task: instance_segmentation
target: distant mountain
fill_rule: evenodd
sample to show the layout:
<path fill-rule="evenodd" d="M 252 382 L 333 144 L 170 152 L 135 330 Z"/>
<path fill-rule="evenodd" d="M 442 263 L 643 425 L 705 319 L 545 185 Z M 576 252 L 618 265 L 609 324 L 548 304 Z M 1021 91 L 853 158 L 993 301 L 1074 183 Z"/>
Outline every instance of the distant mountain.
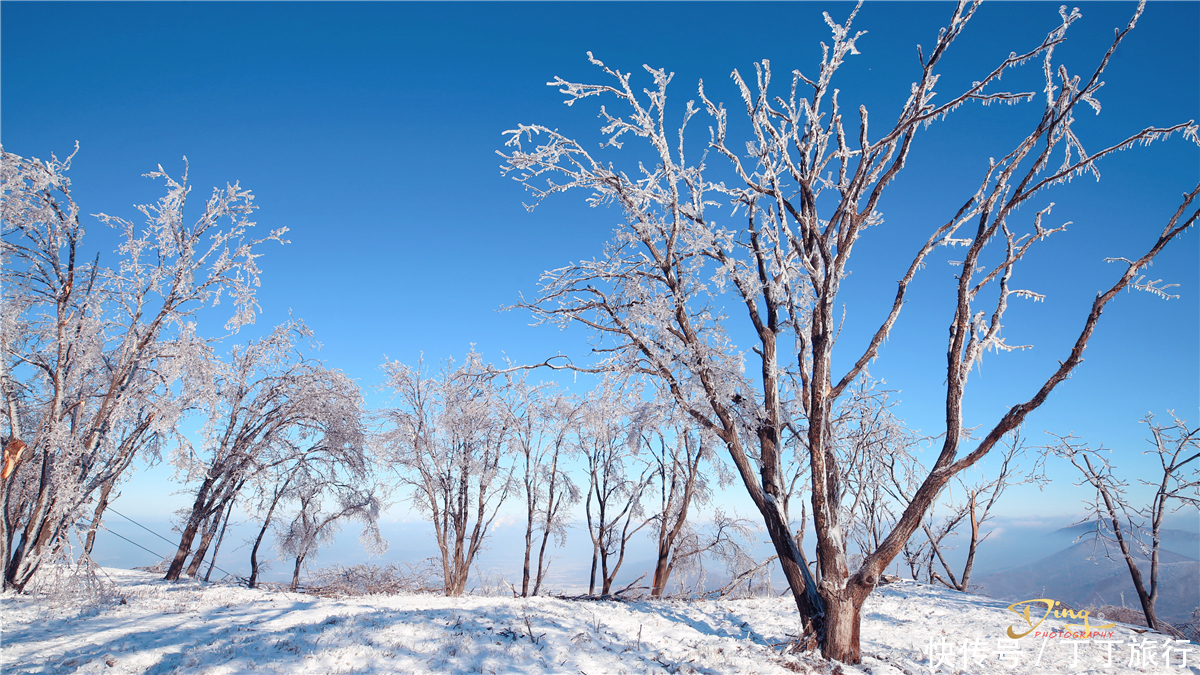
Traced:
<path fill-rule="evenodd" d="M 1140 609 L 1140 605 L 1126 564 L 1118 549 L 1110 544 L 1111 559 L 1105 556 L 1103 547 L 1097 545 L 1089 538 L 1029 564 L 974 579 L 990 596 L 1000 599 L 1022 600 L 1038 598 L 1056 599 L 1077 607 L 1092 605 L 1114 605 Z M 1160 549 L 1160 593 L 1155 607 L 1158 617 L 1171 622 L 1186 621 L 1194 608 L 1200 606 L 1200 559 L 1178 553 L 1176 549 L 1193 550 L 1197 535 L 1177 530 L 1163 531 L 1163 543 Z M 1149 561 L 1137 554 L 1144 583 L 1149 584 Z M 1042 551 L 1031 550 L 1028 557 L 1033 558 Z M 1077 526 L 1084 534 L 1088 528 Z"/>
<path fill-rule="evenodd" d="M 1162 529 L 1160 533 L 1160 549 L 1170 551 L 1194 559 L 1200 559 L 1200 534 L 1193 532 L 1177 529 Z M 1096 521 L 1090 521 L 1059 529 L 1048 536 L 1060 541 L 1069 539 L 1073 544 L 1075 540 L 1089 539 L 1096 529 Z M 1144 539 L 1149 544 L 1149 537 Z"/>

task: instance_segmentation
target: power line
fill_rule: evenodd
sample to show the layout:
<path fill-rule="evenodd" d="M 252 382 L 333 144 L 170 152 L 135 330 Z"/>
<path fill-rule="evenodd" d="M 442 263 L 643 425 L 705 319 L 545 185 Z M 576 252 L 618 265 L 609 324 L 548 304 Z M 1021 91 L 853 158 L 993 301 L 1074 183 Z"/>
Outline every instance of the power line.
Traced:
<path fill-rule="evenodd" d="M 110 506 L 106 509 L 113 512 L 140 527 L 170 544 L 176 544 L 173 541 L 153 531 L 121 513 L 114 508 Z"/>
<path fill-rule="evenodd" d="M 165 541 L 170 544 L 175 545 L 175 542 L 172 541 L 109 506 L 107 510 L 112 512 Z M 156 553 L 117 533 L 106 527 L 101 524 L 104 529 L 124 540 L 162 559 L 167 557 Z M 215 562 L 210 562 L 212 567 L 231 577 L 236 577 L 231 573 L 215 565 Z"/>
<path fill-rule="evenodd" d="M 136 546 L 141 549 L 150 553 L 161 559 L 166 557 L 162 555 L 152 551 L 104 526 L 100 526 L 104 529 L 114 535 Z"/>

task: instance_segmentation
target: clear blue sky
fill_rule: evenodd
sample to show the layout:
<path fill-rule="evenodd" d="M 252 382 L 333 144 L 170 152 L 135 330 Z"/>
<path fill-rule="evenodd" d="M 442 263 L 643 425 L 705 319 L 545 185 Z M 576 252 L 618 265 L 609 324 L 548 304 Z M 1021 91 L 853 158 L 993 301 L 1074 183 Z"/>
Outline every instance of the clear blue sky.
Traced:
<path fill-rule="evenodd" d="M 738 108 L 730 70 L 752 73 L 755 59 L 771 58 L 779 84 L 794 67 L 815 74 L 820 42 L 830 40 L 822 10 L 843 21 L 851 6 L 838 3 L 413 3 L 4 3 L 0 8 L 0 139 L 8 152 L 43 158 L 81 146 L 70 175 L 83 210 L 134 217 L 133 204 L 155 200 L 163 188 L 140 175 L 160 164 L 177 175 L 187 154 L 196 197 L 235 179 L 256 193 L 260 228 L 289 227 L 291 243 L 264 256 L 260 322 L 244 331 L 254 337 L 293 312 L 310 324 L 325 347 L 320 356 L 369 387 L 379 382 L 381 360 L 460 357 L 473 342 L 488 360 L 536 361 L 559 351 L 586 357 L 584 334 L 529 327 L 529 316 L 495 310 L 534 290 L 540 271 L 596 254 L 621 216 L 616 210 L 588 210 L 578 194 L 557 197 L 529 215 L 520 187 L 498 173 L 501 131 L 532 121 L 597 140 L 596 105 L 566 106 L 545 82 L 556 76 L 583 82 L 601 79 L 584 52 L 628 72 L 644 63 L 674 71 L 673 100 L 681 107 L 703 76 L 709 96 Z M 1045 303 L 1020 302 L 1010 311 L 1005 331 L 1011 343 L 1033 343 L 1032 351 L 987 357 L 968 395 L 969 420 L 986 424 L 1030 393 L 1064 354 L 1080 327 L 1091 298 L 1121 271 L 1101 258 L 1142 252 L 1198 176 L 1197 147 L 1177 139 L 1118 154 L 1102 165 L 1103 181 L 1082 178 L 1046 197 L 1057 204 L 1050 221 L 1075 223 L 1027 260 L 1014 282 L 1048 295 Z M 1124 294 L 1110 305 L 1083 365 L 1027 425 L 1035 440 L 1047 428 L 1118 448 L 1133 467 L 1144 435 L 1136 420 L 1147 411 L 1198 418 L 1198 233 L 1192 231 L 1160 258 L 1151 273 L 1181 285 L 1180 299 L 1165 303 L 1147 294 Z M 900 269 L 933 223 L 943 223 L 966 198 L 990 155 L 998 156 L 1041 109 L 1037 105 L 968 107 L 918 137 L 915 155 L 881 207 L 887 221 L 860 242 L 845 294 L 849 309 L 843 347 L 858 345 L 889 304 Z M 1081 113 L 1077 128 L 1092 151 L 1144 127 L 1200 118 L 1198 3 L 1150 3 L 1149 8 L 1108 69 L 1101 116 Z M 854 27 L 869 31 L 841 73 L 842 107 L 865 104 L 879 122 L 894 117 L 916 72 L 915 43 L 930 44 L 953 7 L 944 3 L 866 4 Z M 941 419 L 944 348 L 953 270 L 943 256 L 930 262 L 873 372 L 901 391 L 902 413 L 915 427 L 935 431 Z M 1029 49 L 1058 22 L 1057 3 L 986 3 L 948 57 L 942 92 L 970 83 L 1011 51 Z M 1059 53 L 1073 74 L 1086 75 L 1135 6 L 1131 2 L 1080 4 L 1083 15 Z M 1005 88 L 1041 91 L 1039 68 L 1036 63 L 1002 81 Z M 1034 499 L 1064 502 L 1034 493 L 1008 505 L 1015 514 L 1044 512 Z M 96 222 L 87 236 L 106 256 L 114 247 Z"/>

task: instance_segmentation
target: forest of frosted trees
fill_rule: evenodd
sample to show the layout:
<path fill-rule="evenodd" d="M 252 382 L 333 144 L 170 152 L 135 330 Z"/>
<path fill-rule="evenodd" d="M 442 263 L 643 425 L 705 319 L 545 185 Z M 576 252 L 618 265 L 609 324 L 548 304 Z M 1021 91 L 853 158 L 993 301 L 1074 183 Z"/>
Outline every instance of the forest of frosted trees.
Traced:
<path fill-rule="evenodd" d="M 166 194 L 134 215 L 88 214 L 73 196 L 68 158 L 35 159 L 3 151 L 2 366 L 4 467 L 0 503 L 0 547 L 4 589 L 23 592 L 51 565 L 86 565 L 111 501 L 136 467 L 163 462 L 173 466 L 191 505 L 177 517 L 177 548 L 163 565 L 166 580 L 211 577 L 235 511 L 249 515 L 255 532 L 246 584 L 255 587 L 268 557 L 287 560 L 293 590 L 342 528 L 354 526 L 368 552 L 386 551 L 378 521 L 389 507 L 413 510 L 430 523 L 438 554 L 407 571 L 414 587 L 454 596 L 468 592 L 499 513 L 522 513 L 522 574 L 508 588 L 515 597 L 549 593 L 548 571 L 564 546 L 591 553 L 588 597 L 728 596 L 781 572 L 805 628 L 799 642 L 841 662 L 858 663 L 862 604 L 896 563 L 914 578 L 966 592 L 977 550 L 1007 488 L 1043 481 L 1047 461 L 1073 467 L 1096 496 L 1088 511 L 1129 569 L 1148 625 L 1154 628 L 1159 535 L 1165 513 L 1199 505 L 1200 432 L 1174 413 L 1144 419 L 1161 471 L 1140 478 L 1154 489 L 1149 505 L 1132 500 L 1119 473 L 1087 440 L 1064 436 L 1043 448 L 1022 433 L 1025 421 L 1079 366 L 1108 304 L 1171 298 L 1170 285 L 1149 277 L 1148 266 L 1197 222 L 1199 186 L 1173 175 L 1183 195 L 1163 221 L 1144 225 L 1143 245 L 1111 259 L 1111 278 L 1079 315 L 1056 368 L 1029 381 L 1004 414 L 976 428 L 965 423 L 964 400 L 978 364 L 1019 348 L 1002 334 L 1010 304 L 1039 301 L 1041 292 L 1014 285 L 1015 272 L 1047 261 L 1032 254 L 1049 238 L 1071 237 L 1046 200 L 1081 176 L 1096 177 L 1108 155 L 1152 143 L 1199 143 L 1195 121 L 1125 129 L 1116 141 L 1093 142 L 1074 126 L 1076 115 L 1098 111 L 1103 72 L 1143 9 L 1117 30 L 1108 51 L 1069 71 L 1054 54 L 1080 14 L 1066 11 L 1038 44 L 1020 45 L 962 90 L 938 91 L 942 62 L 978 8 L 965 1 L 952 10 L 936 41 L 918 50 L 919 67 L 908 98 L 877 114 L 838 98 L 837 71 L 856 51 L 855 10 L 841 23 L 826 15 L 832 36 L 814 70 L 783 75 L 762 61 L 733 77 L 741 100 L 726 104 L 654 67 L 629 73 L 589 55 L 597 82 L 550 81 L 569 105 L 602 101 L 599 148 L 539 123 L 522 123 L 506 132 L 500 167 L 534 202 L 572 197 L 621 210 L 622 221 L 600 255 L 544 272 L 536 298 L 520 297 L 509 310 L 531 314 L 537 324 L 584 329 L 592 338 L 591 354 L 550 354 L 536 365 L 491 360 L 482 353 L 411 363 L 380 359 L 386 403 L 370 408 L 358 381 L 321 359 L 314 334 L 299 316 L 265 331 L 253 327 L 263 251 L 286 244 L 286 230 L 256 229 L 254 195 L 236 182 L 203 195 L 160 167 L 148 174 Z M 1041 113 L 1006 152 L 981 163 L 977 182 L 907 249 L 891 252 L 904 266 L 863 340 L 840 340 L 845 298 L 839 294 L 865 230 L 889 227 L 879 204 L 923 138 L 962 109 L 990 104 L 1038 107 Z M 946 320 L 929 337 L 944 342 L 943 428 L 917 433 L 900 418 L 893 391 L 871 373 L 927 264 L 947 250 L 957 265 L 941 296 Z M 636 537 L 651 540 L 654 566 L 630 574 L 627 553 Z M 105 227 L 121 239 L 103 265 L 84 229 Z M 1029 68 L 1040 72 L 1038 91 L 1006 91 L 1001 76 Z M 725 489 L 746 493 L 754 516 L 726 511 L 716 496 Z M 1151 578 L 1143 579 L 1134 558 L 1138 546 L 1153 562 Z M 945 555 L 952 540 L 964 547 L 965 566 Z M 756 557 L 754 542 L 766 533 L 773 555 Z M 668 109 L 668 88 L 692 99 Z M 577 376 L 572 387 L 553 379 L 564 370 Z"/>

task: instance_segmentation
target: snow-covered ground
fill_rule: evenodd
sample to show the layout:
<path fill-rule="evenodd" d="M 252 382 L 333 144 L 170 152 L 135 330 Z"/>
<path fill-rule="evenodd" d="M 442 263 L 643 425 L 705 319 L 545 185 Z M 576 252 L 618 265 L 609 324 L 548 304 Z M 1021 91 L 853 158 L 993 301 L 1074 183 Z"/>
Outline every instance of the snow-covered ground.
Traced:
<path fill-rule="evenodd" d="M 0 595 L 0 670 L 4 673 L 623 673 L 772 673 L 807 672 L 882 675 L 904 673 L 1143 673 L 1200 674 L 1200 646 L 1118 624 L 1109 638 L 1026 637 L 1016 641 L 1003 636 L 1009 625 L 1022 633 L 1028 625 L 1004 603 L 906 582 L 881 587 L 866 603 L 862 628 L 863 663 L 854 667 L 824 662 L 817 654 L 785 655 L 782 647 L 797 630 L 797 615 L 789 598 L 708 601 L 602 602 L 486 597 L 449 598 L 432 595 L 371 596 L 334 599 L 226 585 L 161 582 L 154 573 L 107 569 L 114 586 L 101 602 L 66 608 L 12 593 Z M 1050 616 L 1038 630 L 1060 630 L 1069 622 Z M 1032 611 L 1033 622 L 1046 611 L 1043 603 Z"/>

